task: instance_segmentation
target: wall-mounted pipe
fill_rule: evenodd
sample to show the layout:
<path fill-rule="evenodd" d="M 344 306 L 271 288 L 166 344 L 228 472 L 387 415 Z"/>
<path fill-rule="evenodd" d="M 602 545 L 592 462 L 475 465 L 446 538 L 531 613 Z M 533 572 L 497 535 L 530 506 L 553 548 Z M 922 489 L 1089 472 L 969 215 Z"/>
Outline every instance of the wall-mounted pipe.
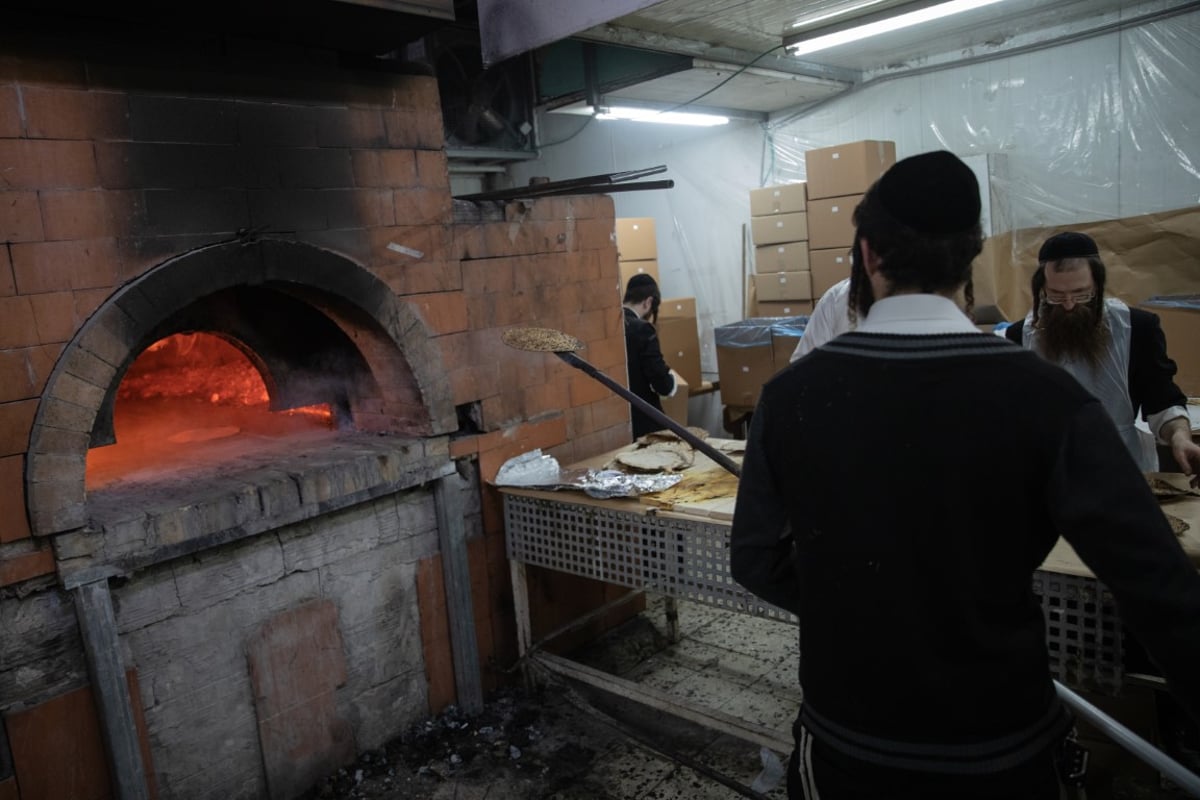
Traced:
<path fill-rule="evenodd" d="M 89 576 L 92 580 L 74 580 L 67 586 L 72 592 L 86 656 L 103 739 L 108 756 L 112 782 L 118 800 L 150 800 L 130 693 L 122 658 L 107 574 Z"/>

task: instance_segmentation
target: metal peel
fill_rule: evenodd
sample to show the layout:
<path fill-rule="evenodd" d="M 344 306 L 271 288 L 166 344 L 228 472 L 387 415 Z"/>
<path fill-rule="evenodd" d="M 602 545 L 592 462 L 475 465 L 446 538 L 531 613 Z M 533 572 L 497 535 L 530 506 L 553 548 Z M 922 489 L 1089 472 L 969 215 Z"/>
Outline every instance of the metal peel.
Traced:
<path fill-rule="evenodd" d="M 740 467 L 725 454 L 720 452 L 646 401 L 615 381 L 574 353 L 582 347 L 582 343 L 574 337 L 554 329 L 536 328 L 518 328 L 504 331 L 500 336 L 506 345 L 521 350 L 553 353 L 570 365 L 586 373 L 619 395 L 664 428 L 668 429 L 735 476 L 740 476 Z"/>
<path fill-rule="evenodd" d="M 563 352 L 575 352 L 582 349 L 582 343 L 576 338 L 557 330 L 544 328 L 518 328 L 504 331 L 501 336 L 503 342 L 508 346 L 525 351 L 558 353 Z"/>

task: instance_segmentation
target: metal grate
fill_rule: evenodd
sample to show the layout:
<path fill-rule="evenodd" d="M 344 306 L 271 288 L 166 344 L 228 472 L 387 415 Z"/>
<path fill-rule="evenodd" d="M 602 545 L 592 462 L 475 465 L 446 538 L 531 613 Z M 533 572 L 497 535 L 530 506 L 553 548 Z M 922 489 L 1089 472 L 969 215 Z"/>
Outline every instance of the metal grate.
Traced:
<path fill-rule="evenodd" d="M 796 623 L 795 616 L 752 595 L 734 581 L 729 572 L 729 525 L 682 520 L 645 513 L 504 494 L 504 507 L 508 557 L 513 561 L 552 569 L 742 613 Z"/>
<path fill-rule="evenodd" d="M 702 603 L 740 613 L 797 623 L 795 615 L 762 601 L 735 583 L 729 573 L 729 525 L 671 518 L 648 513 L 504 494 L 504 505 L 508 556 L 511 560 Z M 1095 579 L 1038 570 L 1033 579 L 1033 592 L 1039 597 L 1045 616 L 1047 641 L 1052 676 L 1071 688 L 1117 695 L 1123 680 L 1123 634 L 1112 595 Z"/>
<path fill-rule="evenodd" d="M 1123 679 L 1123 633 L 1113 598 L 1097 579 L 1038 570 L 1034 575 L 1033 592 L 1040 598 L 1046 621 L 1046 633 L 1052 676 L 1067 686 L 1085 691 L 1119 694 Z"/>

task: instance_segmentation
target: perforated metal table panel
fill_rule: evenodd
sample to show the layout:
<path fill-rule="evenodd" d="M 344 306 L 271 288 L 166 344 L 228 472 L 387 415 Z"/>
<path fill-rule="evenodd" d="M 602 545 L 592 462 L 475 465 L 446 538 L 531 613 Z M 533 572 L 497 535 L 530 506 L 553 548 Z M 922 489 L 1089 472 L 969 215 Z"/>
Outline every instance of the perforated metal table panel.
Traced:
<path fill-rule="evenodd" d="M 508 557 L 513 561 L 566 572 L 632 588 L 643 589 L 671 597 L 698 602 L 733 611 L 796 623 L 792 613 L 761 601 L 732 580 L 729 570 L 729 526 L 722 523 L 660 515 L 641 510 L 624 510 L 592 504 L 553 500 L 504 492 L 504 505 Z"/>
<path fill-rule="evenodd" d="M 505 490 L 503 494 L 508 556 L 513 565 L 533 565 L 743 613 L 795 624 L 799 621 L 791 613 L 763 602 L 736 584 L 729 573 L 729 525 L 723 521 L 658 514 L 633 502 L 609 506 L 599 501 L 574 502 L 566 496 L 549 497 Z M 1068 687 L 1094 693 L 1119 694 L 1124 678 L 1124 636 L 1112 596 L 1095 577 L 1040 570 L 1033 577 L 1033 590 L 1043 608 L 1052 676 Z"/>
<path fill-rule="evenodd" d="M 1052 676 L 1066 686 L 1095 693 L 1119 694 L 1124 676 L 1124 636 L 1113 597 L 1096 578 L 1038 570 L 1034 575 L 1033 588 L 1035 595 L 1039 597 L 1046 620 L 1046 636 Z"/>

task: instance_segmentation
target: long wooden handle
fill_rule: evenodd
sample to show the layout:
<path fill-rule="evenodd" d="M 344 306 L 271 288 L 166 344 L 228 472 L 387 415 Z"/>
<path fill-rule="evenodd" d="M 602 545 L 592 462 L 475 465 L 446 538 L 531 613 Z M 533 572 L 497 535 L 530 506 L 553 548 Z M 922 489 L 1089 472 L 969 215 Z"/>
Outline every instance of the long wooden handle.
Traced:
<path fill-rule="evenodd" d="M 658 409 L 621 385 L 572 352 L 556 352 L 558 356 L 567 363 L 581 370 L 606 386 L 628 401 L 635 407 L 700 451 L 735 476 L 740 478 L 740 467 L 725 454 L 717 450 Z"/>

